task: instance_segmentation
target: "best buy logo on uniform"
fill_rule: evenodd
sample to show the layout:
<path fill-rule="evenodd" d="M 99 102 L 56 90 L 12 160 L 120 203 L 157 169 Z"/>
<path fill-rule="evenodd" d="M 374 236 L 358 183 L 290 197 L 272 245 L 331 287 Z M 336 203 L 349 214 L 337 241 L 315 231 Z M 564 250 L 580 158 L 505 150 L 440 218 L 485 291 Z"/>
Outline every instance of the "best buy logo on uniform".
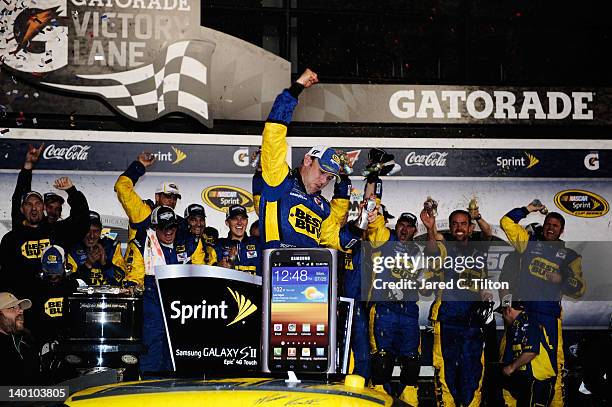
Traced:
<path fill-rule="evenodd" d="M 291 208 L 289 215 L 289 221 L 295 231 L 318 241 L 320 236 L 322 220 L 320 216 L 302 204 L 300 204 Z"/>
<path fill-rule="evenodd" d="M 172 312 L 170 316 L 171 319 L 181 319 L 180 324 L 184 325 L 186 321 L 193 319 L 200 319 L 215 320 L 220 319 L 227 320 L 229 319 L 227 311 L 229 307 L 223 299 L 220 304 L 208 304 L 206 300 L 202 300 L 200 304 L 181 304 L 181 300 L 171 301 L 170 308 Z M 255 312 L 258 308 L 252 301 L 241 294 L 228 287 L 227 288 L 237 305 L 236 314 L 233 318 L 226 326 L 229 326 L 243 320 Z"/>
<path fill-rule="evenodd" d="M 56 298 L 50 298 L 45 302 L 44 309 L 46 315 L 53 318 L 62 316 L 63 297 Z"/>

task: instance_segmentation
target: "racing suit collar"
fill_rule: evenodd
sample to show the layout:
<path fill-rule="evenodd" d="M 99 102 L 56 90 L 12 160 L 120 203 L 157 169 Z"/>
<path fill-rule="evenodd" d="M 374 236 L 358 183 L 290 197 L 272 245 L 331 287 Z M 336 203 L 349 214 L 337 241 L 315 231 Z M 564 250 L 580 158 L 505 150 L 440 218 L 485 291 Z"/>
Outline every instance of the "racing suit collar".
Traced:
<path fill-rule="evenodd" d="M 311 197 L 321 195 L 321 191 L 318 191 L 314 193 L 310 194 L 307 193 L 306 188 L 302 180 L 299 168 L 294 168 L 292 171 L 293 175 L 296 180 L 301 191 L 305 193 L 307 195 Z"/>

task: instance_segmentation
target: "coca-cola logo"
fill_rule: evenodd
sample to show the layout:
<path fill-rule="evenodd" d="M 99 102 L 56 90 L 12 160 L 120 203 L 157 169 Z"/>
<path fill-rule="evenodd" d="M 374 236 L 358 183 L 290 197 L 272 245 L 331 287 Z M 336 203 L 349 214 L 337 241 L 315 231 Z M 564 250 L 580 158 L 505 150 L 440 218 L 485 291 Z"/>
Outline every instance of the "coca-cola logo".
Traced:
<path fill-rule="evenodd" d="M 48 145 L 43 152 L 43 158 L 48 160 L 53 159 L 64 160 L 83 161 L 88 159 L 88 150 L 92 147 L 88 145 L 74 145 L 67 147 L 57 147 L 53 144 Z"/>
<path fill-rule="evenodd" d="M 428 154 L 417 154 L 413 151 L 406 156 L 405 163 L 406 166 L 416 166 L 439 167 L 446 167 L 446 156 L 449 154 L 446 152 L 433 151 Z"/>

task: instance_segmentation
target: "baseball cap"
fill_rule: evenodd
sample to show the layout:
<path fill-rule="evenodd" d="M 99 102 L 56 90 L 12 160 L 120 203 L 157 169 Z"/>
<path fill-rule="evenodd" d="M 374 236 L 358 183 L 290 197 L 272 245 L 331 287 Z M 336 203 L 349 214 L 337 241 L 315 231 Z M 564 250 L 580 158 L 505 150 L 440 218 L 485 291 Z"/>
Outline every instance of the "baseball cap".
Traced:
<path fill-rule="evenodd" d="M 202 205 L 193 203 L 195 204 L 191 204 L 185 209 L 184 213 L 184 217 L 187 218 L 191 216 L 201 216 L 204 218 L 206 217 L 205 210 L 205 209 Z"/>
<path fill-rule="evenodd" d="M 42 254 L 41 260 L 42 268 L 44 275 L 63 275 L 65 271 L 65 263 L 64 265 L 65 253 L 62 247 L 56 245 L 52 245 L 45 248 Z"/>
<path fill-rule="evenodd" d="M 245 217 L 248 217 L 248 213 L 246 208 L 241 205 L 237 204 L 229 207 L 227 212 L 226 219 L 228 219 L 241 215 Z"/>
<path fill-rule="evenodd" d="M 151 224 L 162 229 L 164 229 L 173 226 L 178 226 L 178 220 L 175 213 L 170 207 L 162 206 L 157 206 L 151 214 Z"/>
<path fill-rule="evenodd" d="M 99 213 L 90 210 L 89 213 L 89 217 L 90 225 L 97 225 L 101 227 L 102 227 L 101 217 L 100 217 Z"/>
<path fill-rule="evenodd" d="M 65 201 L 63 197 L 59 195 L 54 192 L 46 192 L 48 193 L 44 193 L 43 198 L 45 205 L 46 203 L 55 202 L 59 202 L 63 205 Z"/>
<path fill-rule="evenodd" d="M 30 192 L 26 192 L 23 196 L 22 194 L 21 203 L 22 205 L 29 197 L 34 196 L 38 197 L 40 200 L 44 202 L 43 196 L 38 192 L 36 191 L 28 191 Z"/>
<path fill-rule="evenodd" d="M 417 218 L 414 214 L 407 212 L 403 212 L 399 217 L 397 222 L 404 221 L 406 221 L 411 224 L 411 225 L 416 227 L 417 225 Z"/>
<path fill-rule="evenodd" d="M 339 175 L 341 167 L 341 161 L 340 157 L 334 149 L 329 147 L 323 146 L 316 146 L 311 148 L 307 154 L 314 157 L 318 158 L 320 168 L 324 171 L 333 175 L 339 178 Z"/>
<path fill-rule="evenodd" d="M 18 305 L 24 310 L 31 308 L 32 304 L 31 300 L 27 299 L 22 299 L 20 300 L 11 293 L 9 292 L 0 292 L 0 309 L 6 309 L 14 307 Z"/>
<path fill-rule="evenodd" d="M 181 197 L 178 186 L 173 182 L 161 182 L 158 187 L 155 193 L 163 193 L 169 195 L 176 195 L 179 200 Z"/>

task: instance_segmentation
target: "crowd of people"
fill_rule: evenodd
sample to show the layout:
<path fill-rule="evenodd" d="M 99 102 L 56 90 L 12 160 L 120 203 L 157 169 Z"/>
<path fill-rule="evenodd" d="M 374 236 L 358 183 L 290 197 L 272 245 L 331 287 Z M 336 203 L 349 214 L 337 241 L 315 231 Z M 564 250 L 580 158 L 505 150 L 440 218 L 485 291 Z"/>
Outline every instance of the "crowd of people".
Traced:
<path fill-rule="evenodd" d="M 12 229 L 1 240 L 0 251 L 0 355 L 14 366 L 9 377 L 1 376 L 1 384 L 43 384 L 45 370 L 54 364 L 43 361 L 61 335 L 62 298 L 74 291 L 78 284 L 118 286 L 143 298 L 143 342 L 146 350 L 140 357 L 140 370 L 144 373 L 171 371 L 172 367 L 155 278 L 155 266 L 167 264 L 191 264 L 214 265 L 260 275 L 263 249 L 293 247 L 326 247 L 339 250 L 339 293 L 355 299 L 351 343 L 353 357 L 352 372 L 366 378 L 373 385 L 413 405 L 418 405 L 417 382 L 421 365 L 421 331 L 419 325 L 419 297 L 436 295 L 430 314 L 434 334 L 433 357 L 437 401 L 440 406 L 480 406 L 484 368 L 484 332 L 483 309 L 491 311 L 492 292 L 487 289 L 410 291 L 374 301 L 363 293 L 364 279 L 370 279 L 372 259 L 364 257 L 366 243 L 378 256 L 415 255 L 422 251 L 445 258 L 486 255 L 492 235 L 491 228 L 476 206 L 454 210 L 449 217 L 449 232 L 441 233 L 436 229 L 436 203 L 429 198 L 422 209 L 400 214 L 393 228 L 387 226 L 393 217 L 383 208 L 383 179 L 393 165 L 392 157 L 379 148 L 371 153 L 371 170 L 366 179 L 359 217 L 368 221 L 364 225 L 356 220 L 348 221 L 351 193 L 350 169 L 343 153 L 328 147 L 314 146 L 304 157 L 301 166 L 292 170 L 286 163 L 286 132 L 301 92 L 319 82 L 316 73 L 307 70 L 276 98 L 264 127 L 259 166 L 253 178 L 253 196 L 259 220 L 250 224 L 247 208 L 236 204 L 227 209 L 225 224 L 228 230 L 226 237 L 206 223 L 206 209 L 198 203 L 189 203 L 181 216 L 174 211 L 181 196 L 178 184 L 162 181 L 151 200 L 138 196 L 134 186 L 156 160 L 151 153 L 142 152 L 117 179 L 114 190 L 129 220 L 129 241 L 123 254 L 120 242 L 104 235 L 101 217 L 68 177 L 57 178 L 53 187 L 67 194 L 70 216 L 62 217 L 63 197 L 53 192 L 43 194 L 31 190 L 32 173 L 44 146 L 29 146 L 12 199 Z M 518 223 L 531 213 L 545 211 L 541 204 L 532 202 L 524 207 L 510 210 L 499 222 L 516 252 L 513 272 L 504 274 L 512 282 L 511 299 L 498 309 L 506 323 L 506 333 L 500 345 L 500 361 L 505 378 L 505 398 L 518 400 L 519 406 L 562 405 L 561 373 L 563 366 L 560 299 L 564 295 L 579 297 L 585 290 L 579 254 L 561 245 L 546 246 L 545 242 L 559 243 L 565 224 L 562 214 L 548 212 L 540 229 L 528 230 Z M 449 283 L 462 278 L 487 279 L 487 266 L 474 266 L 460 273 L 441 265 L 427 269 L 423 278 L 429 283 Z M 414 268 L 407 264 L 388 272 L 388 280 L 414 278 Z M 420 245 L 414 240 L 419 220 L 428 232 Z M 334 181 L 334 196 L 330 202 L 320 192 Z M 399 386 L 391 380 L 395 365 L 400 366 Z M 360 216 L 370 199 L 376 202 L 376 207 Z M 508 292 L 500 292 L 500 296 L 509 300 Z M 538 291 L 548 293 L 536 300 Z"/>

